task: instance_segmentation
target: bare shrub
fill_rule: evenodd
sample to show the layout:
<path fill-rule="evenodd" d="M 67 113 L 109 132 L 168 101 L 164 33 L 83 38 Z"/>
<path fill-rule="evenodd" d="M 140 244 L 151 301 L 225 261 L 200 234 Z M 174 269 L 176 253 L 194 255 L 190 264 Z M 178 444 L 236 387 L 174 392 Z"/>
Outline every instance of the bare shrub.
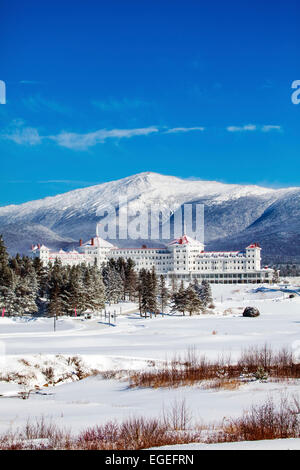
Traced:
<path fill-rule="evenodd" d="M 248 441 L 272 439 L 300 438 L 300 427 L 298 401 L 290 403 L 286 398 L 283 398 L 277 407 L 270 397 L 263 405 L 254 406 L 240 418 L 233 419 L 223 425 L 222 429 L 208 438 L 208 442 L 227 442 Z"/>
<path fill-rule="evenodd" d="M 213 361 L 209 361 L 204 355 L 197 355 L 194 348 L 189 349 L 186 355 L 183 359 L 176 357 L 169 363 L 165 363 L 160 369 L 147 371 L 135 371 L 129 375 L 129 387 L 177 387 L 186 385 L 190 385 L 204 381 L 217 381 L 214 385 L 229 387 L 237 380 L 244 382 L 248 380 L 256 380 L 265 381 L 269 378 L 280 380 L 300 378 L 300 364 L 294 364 L 292 353 L 284 348 L 275 354 L 267 344 L 260 348 L 251 348 L 242 352 L 241 356 L 236 364 L 232 364 L 230 357 L 226 358 L 219 358 Z"/>
<path fill-rule="evenodd" d="M 85 430 L 77 437 L 72 437 L 68 431 L 59 428 L 52 421 L 46 421 L 44 417 L 34 422 L 28 421 L 24 429 L 16 432 L 10 432 L 0 435 L 0 450 L 21 450 L 25 449 L 46 450 L 57 449 L 90 450 L 136 450 L 167 445 L 185 444 L 195 442 L 204 442 L 208 443 L 250 441 L 272 439 L 300 438 L 300 403 L 297 397 L 291 399 L 283 398 L 277 406 L 271 398 L 261 405 L 254 406 L 240 417 L 225 421 L 218 427 L 213 423 L 194 427 L 189 430 L 191 417 L 185 402 L 174 402 L 169 411 L 165 413 L 162 420 L 140 417 L 127 419 L 123 423 L 111 422 Z"/>
<path fill-rule="evenodd" d="M 71 436 L 69 431 L 63 430 L 58 427 L 52 420 L 46 420 L 43 415 L 39 420 L 32 421 L 28 420 L 24 429 L 20 437 L 26 440 L 33 441 L 39 439 L 48 440 L 43 444 L 51 448 L 65 447 L 69 443 L 71 442 Z"/>
<path fill-rule="evenodd" d="M 54 377 L 55 375 L 53 367 L 49 366 L 51 367 L 47 367 L 43 369 L 42 368 L 42 372 L 46 379 L 48 384 L 53 384 L 54 382 Z"/>
<path fill-rule="evenodd" d="M 114 422 L 110 422 L 105 425 L 91 428 L 80 435 L 76 444 L 76 449 L 89 450 L 136 450 L 167 445 L 183 444 L 191 442 L 197 442 L 200 438 L 199 432 L 180 432 L 170 431 L 164 423 L 156 419 L 148 419 L 141 417 L 139 418 L 131 418 L 120 424 Z"/>
<path fill-rule="evenodd" d="M 10 431 L 1 435 L 0 438 L 0 450 L 39 450 L 62 449 L 70 449 L 74 440 L 71 436 L 70 432 L 59 428 L 56 424 L 51 421 L 47 421 L 43 416 L 40 420 L 32 421 L 28 420 L 23 430 L 18 430 L 14 432 Z"/>
<path fill-rule="evenodd" d="M 186 430 L 191 422 L 192 417 L 191 413 L 186 404 L 185 399 L 178 401 L 175 399 L 173 403 L 168 410 L 163 410 L 163 422 L 166 427 L 175 431 Z"/>

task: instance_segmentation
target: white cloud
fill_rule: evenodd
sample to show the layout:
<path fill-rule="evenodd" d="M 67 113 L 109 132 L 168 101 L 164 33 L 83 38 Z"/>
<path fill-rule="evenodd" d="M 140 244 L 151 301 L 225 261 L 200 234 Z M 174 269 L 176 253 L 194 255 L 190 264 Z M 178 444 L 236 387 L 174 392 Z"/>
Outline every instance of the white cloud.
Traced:
<path fill-rule="evenodd" d="M 111 130 L 101 129 L 97 131 L 84 134 L 72 133 L 67 132 L 63 132 L 55 136 L 49 136 L 49 138 L 55 141 L 59 145 L 68 148 L 78 150 L 84 150 L 88 148 L 96 145 L 99 143 L 104 143 L 108 139 L 115 138 L 119 139 L 124 138 L 130 138 L 136 136 L 146 135 L 159 132 L 158 128 L 154 127 L 147 127 L 149 128 L 126 129 L 115 129 Z"/>
<path fill-rule="evenodd" d="M 227 127 L 227 131 L 232 132 L 236 132 L 251 131 L 255 131 L 257 129 L 256 125 L 250 124 L 242 126 L 231 126 Z"/>
<path fill-rule="evenodd" d="M 29 145 L 33 146 L 41 143 L 42 138 L 37 130 L 37 129 L 29 127 L 26 127 L 22 128 L 17 128 L 13 131 L 7 134 L 3 134 L 2 137 L 8 140 L 10 140 L 18 144 Z"/>
<path fill-rule="evenodd" d="M 226 128 L 228 132 L 235 132 L 254 131 L 258 131 L 267 132 L 275 130 L 276 131 L 281 131 L 282 129 L 280 125 L 265 125 L 261 126 L 252 124 L 247 124 L 249 125 L 239 126 L 230 126 Z"/>
<path fill-rule="evenodd" d="M 6 130 L 6 132 L 1 134 L 0 138 L 12 141 L 20 145 L 28 145 L 32 146 L 40 144 L 44 141 L 50 141 L 54 142 L 59 146 L 75 150 L 85 150 L 98 144 L 104 143 L 110 139 L 127 139 L 136 136 L 146 136 L 152 134 L 168 134 L 187 133 L 193 131 L 198 131 L 203 132 L 206 127 L 183 127 L 165 128 L 161 129 L 155 126 L 143 128 L 125 129 L 100 129 L 93 132 L 81 133 L 69 132 L 63 131 L 58 134 L 41 136 L 37 128 L 26 126 L 25 121 L 20 120 L 14 120 Z M 282 130 L 281 126 L 277 125 L 269 125 L 259 126 L 252 124 L 241 126 L 230 126 L 225 129 L 229 132 L 248 132 L 259 131 L 263 132 L 278 131 Z"/>
<path fill-rule="evenodd" d="M 268 132 L 273 130 L 277 131 L 281 131 L 282 129 L 280 125 L 264 125 L 262 129 L 263 132 Z"/>
<path fill-rule="evenodd" d="M 203 131 L 206 129 L 203 127 L 178 127 L 176 128 L 171 128 L 165 131 L 165 133 L 180 133 L 180 132 L 184 133 L 192 131 Z"/>

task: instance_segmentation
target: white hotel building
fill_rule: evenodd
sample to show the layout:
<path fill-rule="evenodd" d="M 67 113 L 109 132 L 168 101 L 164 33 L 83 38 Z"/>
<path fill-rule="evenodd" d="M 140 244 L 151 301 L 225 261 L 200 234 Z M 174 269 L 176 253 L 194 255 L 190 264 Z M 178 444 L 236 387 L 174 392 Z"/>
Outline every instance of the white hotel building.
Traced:
<path fill-rule="evenodd" d="M 61 261 L 63 265 L 92 264 L 96 262 L 99 267 L 110 258 L 118 259 L 120 257 L 127 259 L 131 258 L 135 263 L 136 270 L 155 268 L 157 274 L 162 274 L 168 278 L 176 277 L 187 281 L 196 278 L 200 281 L 206 279 L 211 283 L 229 284 L 244 283 L 270 283 L 273 277 L 273 270 L 267 267 L 261 268 L 261 249 L 257 243 L 250 244 L 245 250 L 228 252 L 204 252 L 204 245 L 186 235 L 184 235 L 162 248 L 148 248 L 144 245 L 140 248 L 119 248 L 99 237 L 95 237 L 84 243 L 80 240 L 78 250 L 53 252 L 45 246 L 36 245 L 32 247 L 32 255 L 40 258 L 44 265 L 52 263 L 57 259 Z"/>

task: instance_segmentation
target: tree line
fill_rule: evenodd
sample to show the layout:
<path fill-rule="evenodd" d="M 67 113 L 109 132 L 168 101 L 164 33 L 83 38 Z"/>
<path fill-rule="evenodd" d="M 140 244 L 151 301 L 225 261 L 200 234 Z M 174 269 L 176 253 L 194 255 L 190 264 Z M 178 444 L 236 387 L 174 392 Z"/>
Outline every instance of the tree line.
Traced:
<path fill-rule="evenodd" d="M 111 259 L 100 267 L 96 265 L 91 266 L 84 264 L 73 266 L 63 266 L 59 260 L 47 266 L 43 265 L 40 259 L 17 255 L 9 258 L 2 236 L 0 236 L 0 307 L 2 312 L 5 308 L 5 316 L 40 313 L 52 316 L 79 314 L 87 310 L 98 311 L 105 308 L 105 303 L 114 304 L 127 300 L 137 302 L 139 307 L 140 314 L 144 316 L 160 313 L 180 311 L 183 315 L 188 314 L 200 313 L 212 303 L 211 289 L 208 281 L 203 281 L 201 285 L 195 280 L 185 288 L 182 281 L 178 287 L 176 277 L 172 279 L 170 287 L 167 287 L 165 278 L 157 275 L 154 269 L 150 270 L 143 269 L 138 273 L 134 270 L 135 265 L 132 259 L 125 260 L 121 257 L 117 260 Z"/>
<path fill-rule="evenodd" d="M 185 288 L 182 280 L 179 287 L 175 275 L 172 279 L 170 288 L 168 288 L 163 274 L 158 278 L 154 269 L 150 270 L 143 269 L 139 272 L 137 288 L 137 293 L 139 309 L 141 315 L 155 315 L 158 313 L 165 313 L 168 308 L 169 313 L 181 312 L 184 316 L 187 312 L 189 315 L 198 314 L 205 311 L 207 307 L 213 307 L 213 302 L 210 284 L 204 279 L 200 285 L 197 279 L 192 282 Z"/>

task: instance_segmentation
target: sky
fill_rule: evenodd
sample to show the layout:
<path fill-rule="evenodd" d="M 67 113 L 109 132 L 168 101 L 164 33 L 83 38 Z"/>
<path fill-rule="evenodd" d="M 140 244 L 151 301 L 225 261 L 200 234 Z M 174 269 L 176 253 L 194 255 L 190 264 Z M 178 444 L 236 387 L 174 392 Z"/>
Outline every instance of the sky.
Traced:
<path fill-rule="evenodd" d="M 140 0 L 34 1 L 0 0 L 0 79 L 6 83 L 6 104 L 0 104 L 0 206 L 19 203 L 48 196 L 146 171 L 150 171 L 187 178 L 194 178 L 234 183 L 246 183 L 277 187 L 300 185 L 300 145 L 299 132 L 300 106 L 292 103 L 292 82 L 300 79 L 300 32 L 299 23 L 300 5 L 298 0 L 263 2 L 256 0 L 210 2 L 198 0 Z"/>

